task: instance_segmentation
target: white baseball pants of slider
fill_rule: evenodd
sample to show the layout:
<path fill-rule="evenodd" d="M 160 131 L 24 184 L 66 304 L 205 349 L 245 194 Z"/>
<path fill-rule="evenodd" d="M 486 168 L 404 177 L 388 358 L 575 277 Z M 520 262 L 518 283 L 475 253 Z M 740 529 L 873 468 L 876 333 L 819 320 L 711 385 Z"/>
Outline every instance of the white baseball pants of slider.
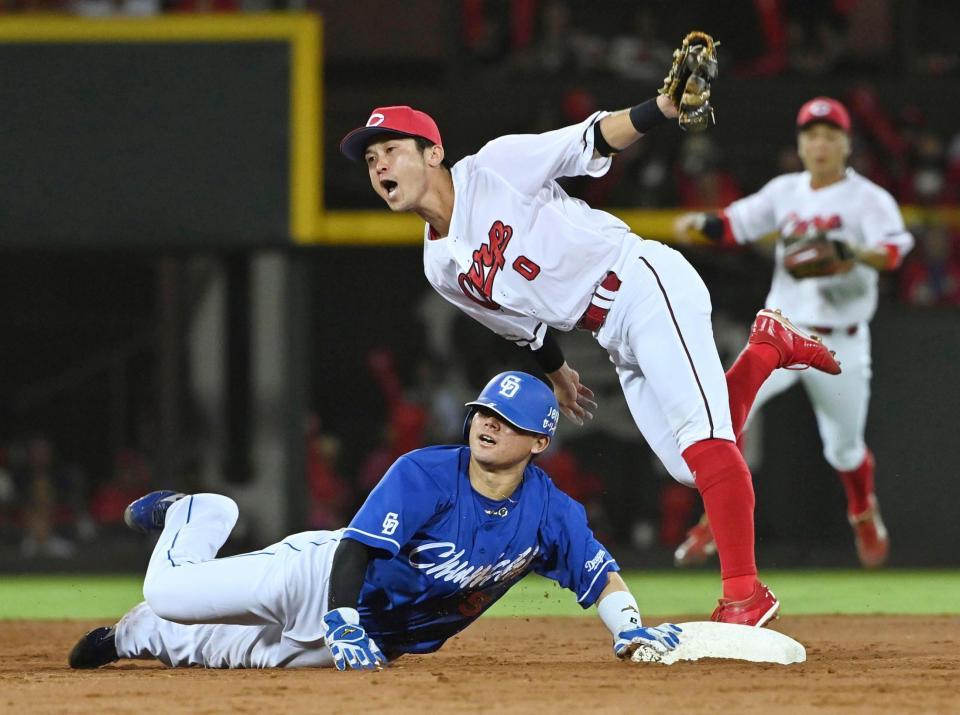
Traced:
<path fill-rule="evenodd" d="M 322 638 L 321 619 L 325 612 L 330 568 L 342 531 L 313 531 L 292 535 L 262 550 L 220 559 L 214 558 L 236 524 L 239 509 L 231 499 L 217 494 L 197 494 L 180 499 L 167 510 L 165 526 L 154 549 L 144 580 L 144 602 L 130 610 L 116 626 L 117 653 L 123 658 L 155 658 L 170 666 L 197 665 L 214 668 L 332 667 L 334 661 Z"/>
<path fill-rule="evenodd" d="M 711 319 L 712 305 L 708 290 L 697 272 L 679 252 L 659 242 L 641 240 L 637 252 L 616 269 L 622 284 L 596 340 L 608 351 L 617 371 L 630 412 L 645 440 L 674 479 L 690 487 L 695 487 L 693 475 L 682 457 L 682 452 L 694 443 L 707 439 L 735 440 L 730 413 L 726 379 L 714 338 Z"/>
<path fill-rule="evenodd" d="M 842 366 L 841 374 L 834 376 L 810 369 L 800 371 L 792 370 L 776 370 L 759 390 L 746 425 L 747 430 L 753 416 L 766 402 L 799 382 L 807 393 L 813 407 L 826 461 L 837 471 L 854 470 L 862 464 L 866 456 L 865 432 L 870 396 L 870 384 L 872 373 L 870 332 L 867 323 L 858 325 L 854 335 L 849 335 L 844 331 L 836 331 L 823 339 L 835 353 Z M 815 329 L 803 328 L 813 333 Z"/>

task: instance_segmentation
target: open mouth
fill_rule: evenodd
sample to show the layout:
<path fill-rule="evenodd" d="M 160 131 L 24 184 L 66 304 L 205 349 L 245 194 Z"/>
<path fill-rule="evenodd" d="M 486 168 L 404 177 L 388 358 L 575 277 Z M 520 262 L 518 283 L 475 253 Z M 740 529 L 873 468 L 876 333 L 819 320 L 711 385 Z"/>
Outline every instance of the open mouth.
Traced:
<path fill-rule="evenodd" d="M 388 198 L 392 198 L 398 187 L 398 185 L 396 181 L 385 179 L 380 182 L 382 186 L 388 197 Z"/>
<path fill-rule="evenodd" d="M 478 438 L 479 441 L 485 444 L 494 445 L 497 443 L 491 436 L 485 434 L 481 434 Z"/>

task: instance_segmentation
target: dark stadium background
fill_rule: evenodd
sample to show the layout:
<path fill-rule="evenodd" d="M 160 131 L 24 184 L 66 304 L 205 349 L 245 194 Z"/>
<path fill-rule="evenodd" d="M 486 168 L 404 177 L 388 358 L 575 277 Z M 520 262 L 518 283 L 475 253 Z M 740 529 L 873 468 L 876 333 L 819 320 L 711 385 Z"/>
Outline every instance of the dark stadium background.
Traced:
<path fill-rule="evenodd" d="M 637 234 L 662 239 L 662 213 L 698 200 L 696 177 L 722 177 L 747 194 L 781 171 L 794 139 L 793 118 L 802 101 L 824 93 L 849 103 L 857 125 L 855 164 L 897 195 L 918 238 L 946 230 L 959 265 L 960 135 L 954 98 L 960 96 L 960 61 L 949 28 L 951 2 L 782 2 L 776 18 L 759 13 L 754 2 L 606 2 L 600 14 L 593 3 L 415 1 L 402 3 L 291 2 L 300 13 L 184 15 L 174 3 L 156 3 L 173 13 L 160 18 L 95 20 L 70 15 L 71 3 L 47 3 L 41 16 L 17 11 L 31 3 L 0 2 L 0 431 L 0 571 L 67 569 L 140 566 L 146 545 L 121 529 L 113 504 L 126 493 L 158 487 L 231 492 L 246 514 L 229 549 L 241 549 L 298 529 L 342 525 L 396 450 L 457 436 L 460 403 L 504 365 L 536 370 L 527 358 L 431 299 L 422 271 L 419 228 L 387 214 L 367 185 L 365 172 L 338 155 L 338 139 L 379 105 L 411 103 L 437 118 L 448 154 L 456 160 L 503 132 L 542 131 L 574 120 L 590 107 L 617 109 L 653 95 L 667 66 L 656 58 L 695 26 L 721 39 L 721 78 L 714 91 L 717 120 L 705 143 L 664 126 L 619 159 L 615 181 L 571 182 L 568 190 L 631 217 Z M 873 326 L 874 378 L 868 440 L 878 458 L 878 491 L 893 541 L 892 566 L 955 566 L 959 529 L 952 505 L 960 501 L 956 358 L 960 350 L 960 306 L 946 297 L 934 305 L 911 292 L 902 274 L 883 277 L 881 307 Z M 560 427 L 597 528 L 631 565 L 667 565 L 678 534 L 699 515 L 697 503 L 671 489 L 628 419 L 605 354 L 581 334 L 564 336 L 566 352 L 605 399 L 595 428 Z M 768 405 L 753 452 L 760 560 L 771 567 L 855 565 L 839 481 L 823 460 L 810 406 L 796 390 Z M 769 284 L 769 257 L 763 249 L 737 255 L 692 249 L 686 253 L 711 287 L 722 352 L 730 359 Z M 25 548 L 25 505 L 30 501 L 30 456 L 41 444 L 50 448 L 57 506 L 52 520 L 63 551 Z M 317 123 L 305 126 L 290 104 L 299 92 L 291 47 L 304 48 L 303 31 L 319 33 Z M 318 144 L 315 196 L 291 166 L 312 131 Z M 150 29 L 171 19 L 205 23 L 199 39 Z M 142 23 L 119 38 L 86 33 L 92 22 Z M 246 36 L 243 23 L 262 25 L 269 16 L 290 28 Z M 282 11 L 286 3 L 232 3 Z M 301 224 L 297 207 L 316 209 Z"/>

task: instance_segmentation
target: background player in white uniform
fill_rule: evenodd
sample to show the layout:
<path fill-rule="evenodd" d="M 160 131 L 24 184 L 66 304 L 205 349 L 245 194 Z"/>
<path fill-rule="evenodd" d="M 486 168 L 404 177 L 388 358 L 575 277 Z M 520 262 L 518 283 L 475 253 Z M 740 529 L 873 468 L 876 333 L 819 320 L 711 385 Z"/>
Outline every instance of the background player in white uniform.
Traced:
<path fill-rule="evenodd" d="M 628 659 L 641 644 L 663 653 L 678 645 L 678 626 L 642 627 L 637 604 L 618 573 L 619 565 L 588 528 L 584 508 L 557 488 L 530 459 L 547 448 L 560 415 L 552 389 L 529 374 L 508 371 L 493 378 L 470 407 L 463 429 L 470 445 L 434 447 L 409 452 L 393 464 L 345 530 L 297 533 L 263 550 L 223 559 L 214 559 L 239 516 L 235 503 L 225 496 L 206 494 L 187 496 L 168 491 L 151 493 L 130 505 L 124 515 L 128 524 L 141 531 L 161 531 L 143 582 L 145 599 L 114 626 L 95 629 L 80 639 L 68 658 L 73 668 L 95 668 L 122 658 L 157 658 L 169 666 L 244 667 L 326 667 L 372 669 L 405 653 L 431 653 L 478 617 L 529 571 L 547 576 L 575 593 L 582 608 L 598 603 L 598 614 L 613 634 L 615 656 Z"/>
<path fill-rule="evenodd" d="M 827 338 L 844 366 L 842 376 L 828 378 L 820 373 L 779 371 L 760 389 L 753 409 L 800 381 L 813 404 L 826 461 L 838 472 L 847 496 L 849 520 L 853 528 L 860 562 L 867 567 L 881 566 L 888 556 L 889 538 L 881 520 L 874 488 L 874 458 L 864 439 L 870 392 L 871 363 L 869 322 L 877 309 L 878 271 L 894 270 L 914 244 L 891 194 L 845 166 L 850 153 L 850 117 L 844 106 L 833 98 L 817 97 L 804 104 L 797 115 L 798 152 L 806 171 L 776 177 L 756 193 L 734 202 L 718 214 L 687 214 L 677 219 L 677 238 L 686 241 L 699 234 L 725 245 L 745 244 L 778 232 L 773 278 L 766 304 L 778 306 L 803 328 Z M 853 258 L 834 275 L 796 279 L 784 267 L 785 246 L 791 241 L 815 234 L 824 234 L 830 239 L 843 242 Z M 675 556 L 679 566 L 701 562 L 714 548 L 709 524 L 704 520 L 691 531 Z"/>
<path fill-rule="evenodd" d="M 424 267 L 429 282 L 446 299 L 501 336 L 529 349 L 553 384 L 562 412 L 579 424 L 595 408 L 590 391 L 565 361 L 551 330 L 590 329 L 608 351 L 618 373 L 632 415 L 644 437 L 675 479 L 700 491 L 715 528 L 720 557 L 723 595 L 714 620 L 761 625 L 775 615 L 780 603 L 758 579 L 754 554 L 753 491 L 750 473 L 734 443 L 737 427 L 730 410 L 741 413 L 770 371 L 799 360 L 832 371 L 840 370 L 822 345 L 809 340 L 770 314 L 757 319 L 764 323 L 757 334 L 789 333 L 781 338 L 804 348 L 788 356 L 759 341 L 745 349 L 733 378 L 724 375 L 712 335 L 710 295 L 699 276 L 679 253 L 660 243 L 640 239 L 616 218 L 568 196 L 555 180 L 563 176 L 604 174 L 610 167 L 611 155 L 635 142 L 645 132 L 677 115 L 672 99 L 662 96 L 616 113 L 598 112 L 579 124 L 538 135 L 511 135 L 495 139 L 448 170 L 439 130 L 429 115 L 402 105 L 374 109 L 365 126 L 348 133 L 340 148 L 349 159 L 365 161 L 373 188 L 393 211 L 412 211 L 425 220 Z"/>

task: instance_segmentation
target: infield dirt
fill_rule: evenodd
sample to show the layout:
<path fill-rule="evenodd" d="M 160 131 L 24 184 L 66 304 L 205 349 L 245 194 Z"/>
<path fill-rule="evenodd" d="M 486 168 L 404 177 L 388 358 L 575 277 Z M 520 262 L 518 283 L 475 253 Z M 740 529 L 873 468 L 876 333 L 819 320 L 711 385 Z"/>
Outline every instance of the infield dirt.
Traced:
<path fill-rule="evenodd" d="M 807 646 L 807 663 L 788 666 L 712 660 L 665 665 L 621 663 L 612 658 L 608 635 L 596 618 L 493 618 L 481 620 L 434 655 L 401 658 L 382 673 L 340 673 L 333 671 L 221 671 L 198 669 L 170 669 L 152 661 L 122 661 L 95 671 L 71 671 L 65 657 L 80 634 L 99 623 L 68 621 L 0 621 L 0 712 L 7 713 L 325 713 L 409 713 L 430 714 L 493 711 L 497 713 L 752 713 L 957 713 L 960 676 L 960 616 L 784 616 L 773 626 Z M 647 617 L 646 622 L 697 620 L 687 615 L 667 619 Z"/>

